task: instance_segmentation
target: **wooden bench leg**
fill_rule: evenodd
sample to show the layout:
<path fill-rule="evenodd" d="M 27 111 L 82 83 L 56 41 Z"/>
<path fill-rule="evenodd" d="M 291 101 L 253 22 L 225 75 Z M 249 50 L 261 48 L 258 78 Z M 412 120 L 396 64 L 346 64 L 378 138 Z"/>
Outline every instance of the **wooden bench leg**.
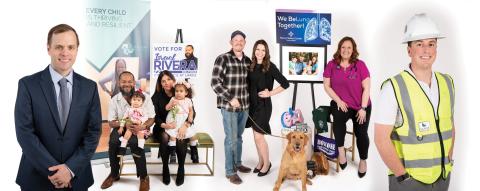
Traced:
<path fill-rule="evenodd" d="M 338 174 L 339 170 L 339 162 L 337 158 L 336 163 L 336 171 Z"/>
<path fill-rule="evenodd" d="M 334 162 L 336 167 L 335 166 L 335 170 L 338 174 L 339 170 L 339 160 L 335 158 L 336 159 L 328 158 L 327 156 L 327 160 L 333 162 Z"/>
<path fill-rule="evenodd" d="M 214 171 L 215 161 L 215 157 L 214 157 L 213 158 L 212 161 L 213 159 L 212 163 L 212 167 L 210 167 L 208 158 L 209 154 L 209 149 L 207 146 L 206 151 L 206 165 L 210 173 L 210 176 L 214 176 Z M 214 156 L 214 151 L 215 151 L 214 146 L 212 148 L 213 157 Z"/>

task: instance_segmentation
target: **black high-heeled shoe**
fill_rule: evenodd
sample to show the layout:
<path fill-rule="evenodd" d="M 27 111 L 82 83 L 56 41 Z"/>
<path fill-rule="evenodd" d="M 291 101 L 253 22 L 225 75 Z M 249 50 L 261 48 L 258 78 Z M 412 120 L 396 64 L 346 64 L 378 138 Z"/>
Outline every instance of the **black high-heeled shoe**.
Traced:
<path fill-rule="evenodd" d="M 363 178 L 366 174 L 367 171 L 366 171 L 362 173 L 359 171 L 357 171 L 359 178 Z M 359 167 L 360 167 L 360 166 L 359 165 Z"/>
<path fill-rule="evenodd" d="M 348 159 L 346 162 L 342 164 L 342 163 L 339 162 L 339 165 L 343 171 L 347 166 L 348 162 Z M 344 149 L 345 155 L 346 158 L 346 149 Z"/>
<path fill-rule="evenodd" d="M 253 170 L 253 173 L 257 173 L 260 172 L 260 171 L 262 167 L 258 168 L 257 170 L 256 166 Z M 258 167 L 258 164 L 257 165 Z M 262 164 L 262 166 L 263 166 L 263 165 Z"/>
<path fill-rule="evenodd" d="M 268 169 L 266 172 L 263 172 L 259 171 L 257 175 L 257 176 L 261 177 L 264 176 L 268 174 L 272 166 L 271 161 Z"/>
<path fill-rule="evenodd" d="M 259 173 L 261 169 L 260 167 L 260 169 L 254 168 L 253 173 Z"/>
<path fill-rule="evenodd" d="M 359 178 L 363 178 L 366 174 L 366 172 L 360 173 L 362 172 L 358 172 L 358 174 Z"/>

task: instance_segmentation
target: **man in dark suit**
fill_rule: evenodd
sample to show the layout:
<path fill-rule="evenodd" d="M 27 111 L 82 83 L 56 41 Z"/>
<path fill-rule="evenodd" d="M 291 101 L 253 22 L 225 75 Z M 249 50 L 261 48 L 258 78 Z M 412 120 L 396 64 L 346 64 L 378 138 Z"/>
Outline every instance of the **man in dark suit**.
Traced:
<path fill-rule="evenodd" d="M 15 107 L 15 124 L 17 139 L 22 150 L 22 155 L 16 181 L 22 190 L 53 190 L 57 189 L 72 190 L 86 190 L 94 183 L 90 161 L 96 149 L 101 131 L 101 114 L 97 87 L 96 83 L 74 72 L 72 68 L 76 58 L 79 44 L 78 35 L 73 28 L 65 24 L 61 24 L 51 28 L 48 34 L 47 49 L 51 59 L 50 65 L 44 70 L 23 78 L 19 81 L 17 97 Z"/>

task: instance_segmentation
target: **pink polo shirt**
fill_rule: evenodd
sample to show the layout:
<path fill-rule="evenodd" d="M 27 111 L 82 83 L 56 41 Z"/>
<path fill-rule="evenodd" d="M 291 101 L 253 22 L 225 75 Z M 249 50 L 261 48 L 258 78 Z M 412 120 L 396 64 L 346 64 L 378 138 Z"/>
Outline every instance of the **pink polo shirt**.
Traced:
<path fill-rule="evenodd" d="M 362 95 L 363 91 L 362 85 L 362 81 L 367 78 L 370 77 L 368 69 L 363 61 L 359 60 L 356 63 L 352 64 L 345 70 L 338 65 L 334 60 L 328 61 L 328 63 L 324 71 L 323 76 L 325 78 L 330 78 L 331 87 L 334 91 L 351 109 L 358 110 L 361 108 Z M 368 105 L 372 104 L 369 97 L 369 99 Z"/>

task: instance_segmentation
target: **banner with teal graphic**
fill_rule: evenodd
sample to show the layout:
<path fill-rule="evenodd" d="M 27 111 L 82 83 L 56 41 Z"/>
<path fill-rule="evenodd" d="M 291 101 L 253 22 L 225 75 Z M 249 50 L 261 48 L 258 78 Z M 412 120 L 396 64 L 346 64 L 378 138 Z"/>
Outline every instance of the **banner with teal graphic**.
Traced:
<path fill-rule="evenodd" d="M 146 0 L 88 0 L 82 8 L 85 15 L 85 27 L 80 38 L 80 45 L 87 63 L 86 77 L 90 78 L 98 83 L 99 93 L 102 111 L 102 117 L 105 121 L 108 116 L 108 105 L 111 98 L 120 92 L 119 81 L 119 74 L 124 71 L 130 71 L 135 77 L 135 87 L 149 93 L 150 69 L 150 1 Z"/>
<path fill-rule="evenodd" d="M 101 73 L 113 57 L 139 57 L 138 78 L 149 78 L 149 64 L 150 60 L 149 56 L 150 38 L 150 2 L 141 0 L 89 0 L 86 4 L 85 10 L 86 22 L 86 36 L 82 38 L 85 45 L 85 56 L 88 63 Z"/>

